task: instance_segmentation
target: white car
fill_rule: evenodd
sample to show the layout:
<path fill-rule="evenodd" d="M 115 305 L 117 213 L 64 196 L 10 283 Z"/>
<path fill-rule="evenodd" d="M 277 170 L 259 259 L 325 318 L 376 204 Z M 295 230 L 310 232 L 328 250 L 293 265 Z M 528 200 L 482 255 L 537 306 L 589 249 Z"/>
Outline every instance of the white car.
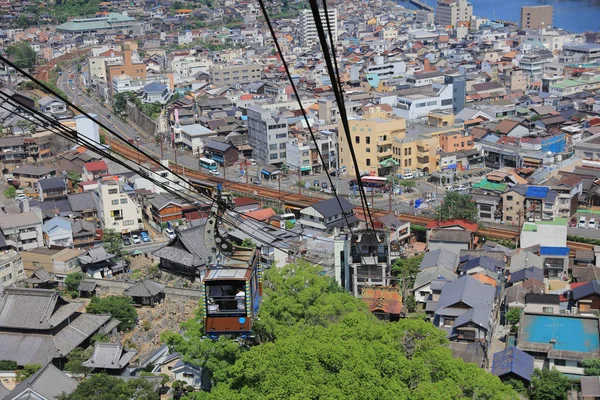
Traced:
<path fill-rule="evenodd" d="M 466 185 L 461 184 L 461 186 L 460 184 L 456 190 L 458 191 L 462 191 L 467 190 L 470 188 Z"/>
<path fill-rule="evenodd" d="M 454 191 L 455 189 L 452 185 L 448 185 L 445 187 L 446 191 Z"/>
<path fill-rule="evenodd" d="M 165 231 L 165 233 L 169 239 L 172 239 L 176 237 L 174 230 L 171 228 L 166 228 Z"/>
<path fill-rule="evenodd" d="M 213 175 L 218 176 L 220 175 L 220 172 L 217 170 L 212 170 L 209 172 Z"/>
<path fill-rule="evenodd" d="M 593 229 L 595 228 L 595 220 L 596 219 L 592 218 L 588 221 L 588 228 Z"/>
<path fill-rule="evenodd" d="M 18 194 L 15 198 L 15 200 L 20 201 L 26 200 L 28 198 L 26 194 L 20 193 L 22 194 Z"/>
<path fill-rule="evenodd" d="M 139 236 L 134 234 L 135 235 L 131 235 L 131 239 L 134 244 L 140 244 L 142 242 L 140 237 Z"/>
<path fill-rule="evenodd" d="M 256 166 L 257 164 L 257 163 L 254 159 L 250 159 L 248 160 L 249 162 L 252 166 Z"/>
<path fill-rule="evenodd" d="M 583 216 L 579 218 L 578 228 L 586 228 L 586 217 L 583 217 Z"/>

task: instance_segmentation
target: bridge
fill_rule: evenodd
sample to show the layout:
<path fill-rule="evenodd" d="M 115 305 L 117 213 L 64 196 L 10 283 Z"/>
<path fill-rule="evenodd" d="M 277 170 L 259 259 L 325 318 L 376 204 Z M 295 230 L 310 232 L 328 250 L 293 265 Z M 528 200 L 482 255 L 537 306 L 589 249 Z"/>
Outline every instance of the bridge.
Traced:
<path fill-rule="evenodd" d="M 418 9 L 420 10 L 424 10 L 432 12 L 434 11 L 434 7 L 427 4 L 421 1 L 417 0 L 407 0 L 405 1 L 414 6 Z"/>

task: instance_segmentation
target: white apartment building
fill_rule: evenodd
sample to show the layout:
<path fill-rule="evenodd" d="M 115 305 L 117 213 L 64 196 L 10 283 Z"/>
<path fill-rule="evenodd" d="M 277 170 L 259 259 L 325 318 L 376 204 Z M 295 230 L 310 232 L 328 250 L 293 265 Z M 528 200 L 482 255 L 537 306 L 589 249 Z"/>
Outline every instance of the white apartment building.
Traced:
<path fill-rule="evenodd" d="M 155 82 L 163 83 L 168 86 L 169 84 L 169 79 L 165 76 L 150 76 L 146 78 L 133 78 L 126 75 L 119 75 L 112 78 L 113 94 L 134 91 L 136 92 L 144 88 L 147 84 Z M 108 96 L 108 90 L 107 93 Z"/>
<path fill-rule="evenodd" d="M 90 78 L 93 80 L 104 82 L 106 81 L 107 74 L 106 67 L 108 65 L 114 65 L 123 64 L 123 57 L 122 53 L 114 50 L 109 50 L 107 55 L 101 55 L 97 57 L 91 57 L 88 59 L 88 63 Z"/>
<path fill-rule="evenodd" d="M 42 228 L 42 216 L 40 208 L 36 208 L 30 212 L 28 201 L 23 201 L 24 212 L 17 214 L 8 214 L 0 216 L 0 228 L 3 234 L 5 243 L 19 251 L 32 249 L 44 246 L 44 242 Z"/>
<path fill-rule="evenodd" d="M 300 172 L 301 175 L 308 175 L 312 169 L 311 164 L 311 156 L 310 147 L 308 144 L 297 139 L 291 139 L 286 145 L 286 149 L 287 157 L 286 162 L 290 170 L 294 173 Z"/>
<path fill-rule="evenodd" d="M 431 87 L 417 87 L 400 91 L 400 93 L 393 95 L 382 95 L 379 99 L 379 104 L 388 104 L 393 107 L 393 114 L 409 121 L 426 118 L 429 113 L 433 112 L 448 111 L 452 112 L 453 102 L 453 84 L 445 85 L 431 85 Z"/>
<path fill-rule="evenodd" d="M 465 0 L 438 0 L 435 15 L 435 25 L 456 27 L 459 22 L 470 21 L 473 15 L 473 8 L 471 4 Z"/>
<path fill-rule="evenodd" d="M 300 34 L 300 42 L 303 48 L 310 48 L 319 42 L 319 39 L 313 15 L 311 10 L 302 10 L 300 14 L 300 24 L 299 28 Z M 337 22 L 337 10 L 333 7 L 328 9 L 328 15 L 333 39 L 336 44 L 337 42 L 338 35 Z M 319 10 L 320 18 L 323 26 L 327 35 L 327 19 L 323 10 Z"/>
<path fill-rule="evenodd" d="M 253 158 L 263 165 L 274 164 L 282 164 L 286 162 L 286 151 L 288 140 L 288 124 L 287 119 L 279 115 L 276 111 L 272 112 L 256 105 L 249 107 L 247 112 L 248 118 L 248 136 L 249 144 L 253 149 Z"/>
<path fill-rule="evenodd" d="M 374 64 L 368 65 L 366 67 L 365 74 L 376 74 L 380 80 L 390 79 L 392 78 L 401 76 L 406 74 L 406 63 L 403 61 L 390 62 L 386 62 L 385 57 L 381 56 L 375 56 L 374 59 Z"/>
<path fill-rule="evenodd" d="M 9 286 L 26 278 L 23 265 L 22 259 L 19 252 L 11 248 L 7 248 L 0 252 L 0 285 Z"/>
<path fill-rule="evenodd" d="M 529 42 L 537 41 L 541 42 L 545 48 L 551 51 L 562 51 L 564 44 L 575 44 L 577 38 L 577 34 L 570 33 L 560 30 L 551 30 L 541 29 L 533 32 L 527 32 L 527 35 L 525 39 L 525 42 L 531 41 Z"/>
<path fill-rule="evenodd" d="M 162 193 L 167 191 L 161 186 L 166 186 L 176 191 L 185 191 L 189 190 L 189 185 L 187 181 L 183 180 L 173 174 L 169 169 L 169 160 L 161 160 L 162 168 L 154 165 L 146 165 L 147 169 L 139 171 L 140 175 L 132 177 L 132 183 L 135 190 L 146 189 L 154 193 Z"/>
<path fill-rule="evenodd" d="M 172 61 L 171 65 L 173 73 L 178 74 L 185 77 L 191 76 L 201 71 L 207 73 L 209 72 L 210 68 L 213 64 L 212 60 L 205 58 L 197 59 L 192 56 L 189 57 L 176 59 Z"/>
<path fill-rule="evenodd" d="M 216 132 L 209 129 L 200 124 L 181 125 L 176 124 L 171 127 L 173 135 L 174 144 L 178 147 L 184 147 L 196 154 L 202 154 L 203 152 L 204 144 L 207 139 L 211 137 L 218 136 Z"/>
<path fill-rule="evenodd" d="M 144 228 L 142 220 L 142 209 L 128 194 L 123 191 L 118 182 L 111 178 L 98 181 L 98 189 L 94 192 L 99 217 L 103 229 L 113 229 L 118 232 L 125 233 L 140 230 Z"/>

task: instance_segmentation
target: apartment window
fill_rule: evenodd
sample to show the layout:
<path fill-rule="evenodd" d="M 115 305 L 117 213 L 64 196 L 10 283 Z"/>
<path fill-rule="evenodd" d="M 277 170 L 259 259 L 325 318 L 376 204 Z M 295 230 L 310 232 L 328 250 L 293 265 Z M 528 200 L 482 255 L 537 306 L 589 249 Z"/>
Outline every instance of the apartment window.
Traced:
<path fill-rule="evenodd" d="M 280 154 L 279 152 L 279 157 L 281 158 L 285 158 L 286 156 L 286 152 L 281 152 Z"/>
<path fill-rule="evenodd" d="M 512 201 L 513 200 L 513 196 L 507 196 L 507 201 Z"/>
<path fill-rule="evenodd" d="M 113 200 L 111 201 L 112 205 L 117 205 L 119 204 L 119 200 L 117 199 L 115 200 Z"/>
<path fill-rule="evenodd" d="M 543 313 L 553 313 L 553 308 L 551 307 L 543 307 Z"/>
<path fill-rule="evenodd" d="M 506 219 L 507 221 L 511 221 L 514 219 L 510 216 L 507 216 Z"/>
<path fill-rule="evenodd" d="M 451 99 L 445 99 L 441 101 L 441 106 L 445 106 L 452 105 L 453 100 Z"/>
<path fill-rule="evenodd" d="M 269 146 L 269 150 L 274 151 L 272 150 L 277 150 L 277 144 L 272 144 L 270 145 Z"/>
<path fill-rule="evenodd" d="M 270 154 L 270 159 L 272 160 L 277 159 L 277 153 L 274 153 Z"/>
<path fill-rule="evenodd" d="M 566 360 L 562 359 L 554 359 L 554 365 L 557 366 L 566 366 Z"/>
<path fill-rule="evenodd" d="M 285 150 L 286 148 L 286 143 L 280 143 L 279 145 L 279 149 L 281 150 Z"/>
<path fill-rule="evenodd" d="M 123 222 L 123 225 L 126 226 L 134 225 L 135 221 L 136 220 L 127 220 Z"/>
<path fill-rule="evenodd" d="M 422 108 L 426 106 L 426 102 L 422 102 L 424 103 L 417 103 L 415 107 L 418 108 Z"/>
<path fill-rule="evenodd" d="M 366 139 L 366 144 L 370 144 L 371 141 L 369 136 L 367 136 Z"/>
<path fill-rule="evenodd" d="M 367 158 L 366 161 L 366 166 L 371 166 L 371 160 Z"/>
<path fill-rule="evenodd" d="M 369 153 L 370 153 L 370 148 L 366 148 L 366 152 Z"/>
<path fill-rule="evenodd" d="M 360 136 L 356 136 L 355 138 L 355 142 L 356 144 L 360 144 Z"/>
<path fill-rule="evenodd" d="M 287 133 L 284 133 L 280 134 L 276 134 L 276 139 L 281 139 L 287 137 Z"/>
<path fill-rule="evenodd" d="M 116 194 L 118 193 L 118 189 L 109 189 L 108 192 L 108 194 Z"/>

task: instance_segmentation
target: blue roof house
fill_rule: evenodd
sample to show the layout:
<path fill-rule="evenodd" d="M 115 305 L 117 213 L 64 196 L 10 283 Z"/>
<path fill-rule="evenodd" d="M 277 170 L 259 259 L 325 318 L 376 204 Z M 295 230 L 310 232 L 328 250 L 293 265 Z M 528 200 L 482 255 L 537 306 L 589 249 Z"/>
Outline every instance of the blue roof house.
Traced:
<path fill-rule="evenodd" d="M 168 87 L 164 84 L 159 82 L 154 82 L 149 84 L 148 84 L 142 88 L 140 97 L 142 102 L 147 103 L 153 103 L 157 102 L 161 104 L 166 104 L 171 96 L 172 94 Z"/>
<path fill-rule="evenodd" d="M 492 374 L 496 375 L 502 380 L 516 379 L 521 380 L 527 383 L 531 381 L 531 376 L 534 369 L 534 357 L 517 348 L 513 347 L 496 353 L 493 355 Z"/>
<path fill-rule="evenodd" d="M 44 223 L 42 227 L 45 242 L 47 246 L 53 246 L 68 247 L 73 245 L 72 225 L 72 221 L 67 218 L 57 216 Z"/>

